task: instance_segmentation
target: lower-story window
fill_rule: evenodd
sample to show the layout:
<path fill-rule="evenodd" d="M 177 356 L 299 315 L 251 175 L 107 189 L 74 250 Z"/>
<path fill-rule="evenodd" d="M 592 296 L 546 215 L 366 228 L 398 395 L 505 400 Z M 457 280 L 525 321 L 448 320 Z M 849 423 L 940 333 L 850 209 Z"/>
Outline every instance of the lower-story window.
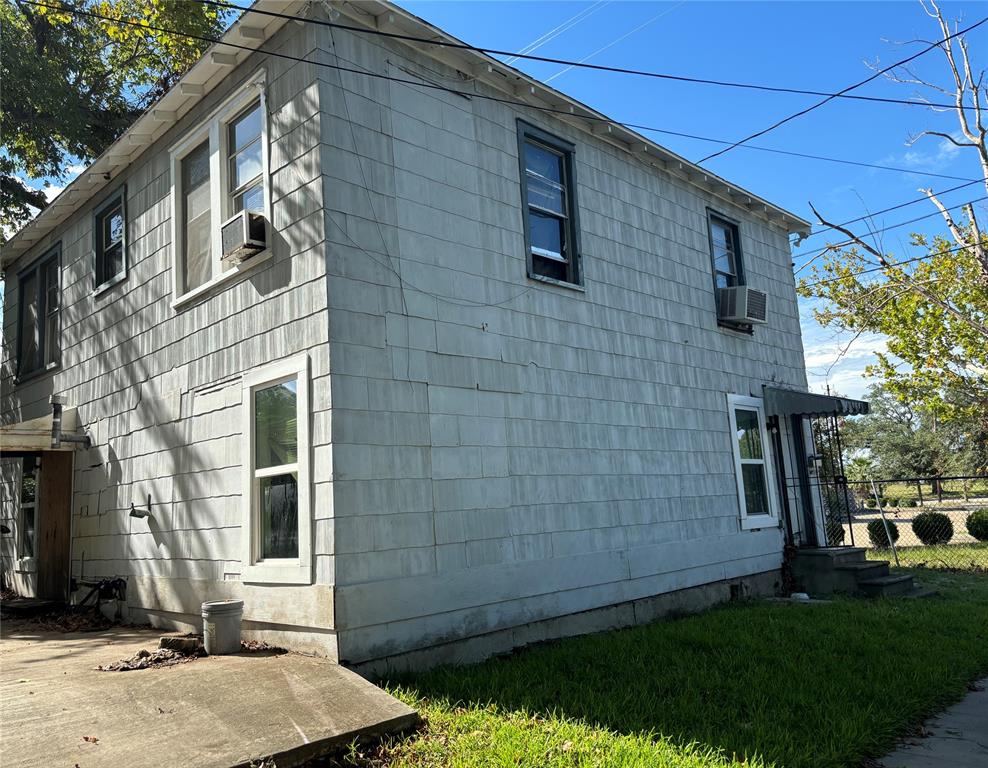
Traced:
<path fill-rule="evenodd" d="M 778 511 L 770 444 L 761 398 L 728 395 L 729 417 L 742 528 L 747 529 L 774 527 L 778 525 Z"/>
<path fill-rule="evenodd" d="M 246 515 L 243 577 L 245 581 L 295 583 L 311 583 L 311 532 L 309 454 L 309 393 L 307 356 L 303 354 L 259 369 L 246 375 L 243 384 L 244 422 L 245 431 L 244 486 Z"/>

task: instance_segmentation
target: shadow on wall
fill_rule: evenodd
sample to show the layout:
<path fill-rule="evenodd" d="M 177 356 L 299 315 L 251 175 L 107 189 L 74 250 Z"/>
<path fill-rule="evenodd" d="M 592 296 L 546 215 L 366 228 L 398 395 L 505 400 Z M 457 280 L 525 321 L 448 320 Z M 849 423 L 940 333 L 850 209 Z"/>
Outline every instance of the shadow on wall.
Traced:
<path fill-rule="evenodd" d="M 286 356 L 286 350 L 272 349 L 260 333 L 276 330 L 289 322 L 275 310 L 288 303 L 271 304 L 271 311 L 259 312 L 257 306 L 284 295 L 294 284 L 324 270 L 324 209 L 314 189 L 322 187 L 321 173 L 308 179 L 311 162 L 295 162 L 303 147 L 319 156 L 318 120 L 299 121 L 298 115 L 313 115 L 318 111 L 314 87 L 295 95 L 269 116 L 272 132 L 272 258 L 201 301 L 172 310 L 171 295 L 152 294 L 153 285 L 170 283 L 170 248 L 167 242 L 131 264 L 129 278 L 93 300 L 87 290 L 62 310 L 63 369 L 6 391 L 0 406 L 8 420 L 45 414 L 51 394 L 67 394 L 66 405 L 73 406 L 73 389 L 93 402 L 83 403 L 79 415 L 94 443 L 91 449 L 75 451 L 73 507 L 72 575 L 79 579 L 144 576 L 165 577 L 148 588 L 144 602 L 175 605 L 182 597 L 168 578 L 219 582 L 240 572 L 240 518 L 229 511 L 240 508 L 240 449 L 231 448 L 219 464 L 198 439 L 192 401 L 208 385 L 198 376 L 182 376 L 183 367 L 195 367 L 194 355 L 220 355 L 222 376 L 209 375 L 228 386 L 240 387 L 236 377 L 255 366 Z M 254 312 L 248 321 L 228 316 L 209 318 L 209 327 L 197 326 L 207 302 L 217 311 Z M 5 348 L 2 374 L 12 382 L 14 354 Z M 129 517 L 131 504 L 144 509 L 151 494 L 150 516 L 141 519 Z M 238 473 L 237 484 L 216 482 L 216 475 L 224 470 Z M 15 556 L 12 536 L 1 539 L 4 559 Z M 164 202 L 170 190 L 161 185 L 163 197 L 143 203 L 146 211 Z M 241 306 L 228 300 L 233 290 L 246 297 Z M 92 358 L 76 363 L 83 349 L 93 347 Z M 239 409 L 229 431 L 241 432 Z M 141 254 L 136 231 L 130 257 Z M 77 273 L 79 259 L 62 268 Z M 206 585 L 205 600 L 216 589 Z M 199 606 L 188 605 L 194 616 Z"/>

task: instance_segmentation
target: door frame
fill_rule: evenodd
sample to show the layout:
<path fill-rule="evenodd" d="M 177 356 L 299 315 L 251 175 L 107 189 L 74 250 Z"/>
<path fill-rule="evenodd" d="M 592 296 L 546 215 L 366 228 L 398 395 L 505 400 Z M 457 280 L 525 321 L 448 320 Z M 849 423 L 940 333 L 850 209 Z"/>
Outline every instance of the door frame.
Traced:
<path fill-rule="evenodd" d="M 22 454 L 17 488 L 14 581 L 17 591 L 26 596 L 63 602 L 68 600 L 71 575 L 72 509 L 74 470 L 74 450 L 47 450 Z M 34 509 L 34 543 L 32 555 L 20 557 L 24 533 L 22 506 L 24 459 L 34 459 L 37 463 Z"/>

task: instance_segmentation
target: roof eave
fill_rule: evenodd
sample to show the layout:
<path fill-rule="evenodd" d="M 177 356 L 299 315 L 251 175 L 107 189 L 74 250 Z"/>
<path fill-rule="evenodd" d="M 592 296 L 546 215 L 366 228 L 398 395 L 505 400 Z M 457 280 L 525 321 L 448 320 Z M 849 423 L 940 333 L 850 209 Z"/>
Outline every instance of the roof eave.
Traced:
<path fill-rule="evenodd" d="M 228 42 L 255 48 L 275 34 L 289 20 L 253 13 L 254 8 L 292 15 L 305 6 L 305 0 L 295 0 L 287 5 L 281 0 L 256 0 L 182 77 L 179 81 L 140 117 L 56 197 L 47 208 L 25 225 L 3 246 L 0 261 L 3 270 L 114 181 L 119 171 L 127 167 L 200 101 L 224 77 L 253 53 L 223 45 Z M 402 41 L 411 46 L 510 95 L 518 102 L 564 110 L 558 117 L 573 122 L 601 138 L 632 153 L 647 164 L 683 178 L 714 195 L 763 218 L 793 235 L 810 232 L 811 223 L 708 171 L 573 98 L 482 52 Z M 344 0 L 323 3 L 340 11 L 348 20 L 376 30 L 430 38 L 463 45 L 462 41 L 386 0 L 367 0 L 358 6 Z"/>

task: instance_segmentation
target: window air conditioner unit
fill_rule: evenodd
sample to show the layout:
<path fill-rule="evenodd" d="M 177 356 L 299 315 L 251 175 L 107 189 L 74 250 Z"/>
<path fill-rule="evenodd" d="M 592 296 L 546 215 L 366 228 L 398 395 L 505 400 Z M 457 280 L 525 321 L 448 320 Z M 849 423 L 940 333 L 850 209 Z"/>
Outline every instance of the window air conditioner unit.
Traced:
<path fill-rule="evenodd" d="M 221 229 L 222 251 L 222 262 L 227 265 L 237 265 L 266 248 L 266 225 L 263 215 L 245 210 L 238 213 L 222 224 Z"/>
<path fill-rule="evenodd" d="M 718 319 L 728 322 L 743 324 L 761 324 L 767 322 L 767 296 L 765 292 L 756 290 L 746 286 L 735 286 L 737 287 L 719 288 L 717 292 Z"/>

